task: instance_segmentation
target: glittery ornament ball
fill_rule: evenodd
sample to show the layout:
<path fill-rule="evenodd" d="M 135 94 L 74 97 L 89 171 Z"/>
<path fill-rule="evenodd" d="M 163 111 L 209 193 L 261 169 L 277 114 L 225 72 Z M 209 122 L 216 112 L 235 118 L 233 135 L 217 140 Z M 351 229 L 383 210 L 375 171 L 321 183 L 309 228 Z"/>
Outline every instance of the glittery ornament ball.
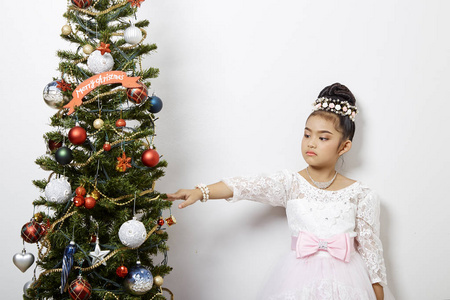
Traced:
<path fill-rule="evenodd" d="M 85 208 L 90 209 L 94 208 L 96 204 L 96 200 L 92 197 L 89 196 L 85 198 L 84 204 Z"/>
<path fill-rule="evenodd" d="M 119 230 L 119 239 L 121 240 L 122 244 L 128 247 L 132 248 L 136 248 L 143 244 L 145 241 L 147 233 L 146 234 L 146 229 L 143 223 L 135 219 L 132 219 L 122 224 Z"/>
<path fill-rule="evenodd" d="M 134 102 L 137 104 L 139 104 L 146 100 L 148 96 L 148 90 L 147 88 L 144 84 L 140 83 L 140 87 L 132 88 L 128 88 L 127 91 L 127 96 L 129 100 Z"/>
<path fill-rule="evenodd" d="M 78 278 L 71 282 L 70 286 L 69 286 L 68 290 L 70 297 L 74 300 L 88 300 L 91 295 L 91 286 L 87 281 L 80 277 L 78 277 Z"/>
<path fill-rule="evenodd" d="M 104 123 L 105 122 L 101 119 L 99 118 L 95 120 L 94 119 L 93 126 L 95 129 L 99 129 L 103 127 Z"/>
<path fill-rule="evenodd" d="M 138 263 L 138 264 L 130 269 L 124 281 L 124 285 L 129 292 L 134 295 L 143 295 L 148 292 L 152 288 L 153 284 L 153 276 L 149 270 Z"/>
<path fill-rule="evenodd" d="M 86 194 L 86 189 L 82 186 L 78 186 L 80 187 L 77 187 L 75 191 L 76 193 L 76 195 L 83 196 L 87 195 Z"/>
<path fill-rule="evenodd" d="M 68 182 L 66 178 L 62 177 L 60 178 L 54 179 L 49 182 L 45 188 L 45 196 L 47 200 L 47 201 L 59 203 L 63 203 L 67 202 L 70 198 L 72 192 L 70 183 Z"/>
<path fill-rule="evenodd" d="M 99 199 L 101 195 L 99 191 L 95 190 L 93 190 L 90 194 L 92 198 L 95 198 L 93 199 L 97 200 Z"/>
<path fill-rule="evenodd" d="M 56 86 L 58 86 L 58 82 L 57 81 L 53 81 L 46 85 L 43 91 L 43 98 L 45 102 L 48 106 L 53 108 L 56 109 L 60 109 L 70 101 L 70 97 L 64 96 L 61 89 Z"/>
<path fill-rule="evenodd" d="M 80 195 L 78 195 L 73 198 L 73 202 L 76 207 L 80 207 L 84 205 L 85 201 L 84 197 Z"/>
<path fill-rule="evenodd" d="M 116 273 L 118 277 L 124 278 L 128 273 L 128 269 L 124 266 L 122 266 L 124 265 L 120 266 L 116 269 Z"/>
<path fill-rule="evenodd" d="M 76 6 L 80 8 L 85 8 L 89 7 L 92 3 L 92 0 L 72 0 L 71 2 Z"/>
<path fill-rule="evenodd" d="M 104 72 L 111 71 L 113 68 L 114 64 L 114 60 L 111 54 L 107 52 L 105 52 L 102 56 L 101 51 L 97 50 L 96 50 L 90 54 L 87 63 L 89 70 L 95 74 L 98 74 Z"/>
<path fill-rule="evenodd" d="M 39 224 L 34 220 L 32 220 L 24 225 L 21 230 L 21 236 L 25 242 L 30 243 L 36 243 L 42 236 L 42 228 L 40 224 Z"/>
<path fill-rule="evenodd" d="M 36 214 L 35 212 L 34 217 L 37 223 L 38 221 L 38 223 L 42 222 L 43 218 L 43 214 L 40 212 L 37 213 Z"/>

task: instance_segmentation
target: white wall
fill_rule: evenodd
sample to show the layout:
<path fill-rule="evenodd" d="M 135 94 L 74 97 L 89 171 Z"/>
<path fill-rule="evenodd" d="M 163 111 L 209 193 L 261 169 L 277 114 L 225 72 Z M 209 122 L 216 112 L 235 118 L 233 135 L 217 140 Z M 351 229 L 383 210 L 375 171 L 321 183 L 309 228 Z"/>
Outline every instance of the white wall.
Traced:
<path fill-rule="evenodd" d="M 335 82 L 345 83 L 357 97 L 361 113 L 358 117 L 354 147 L 347 157 L 342 171 L 349 176 L 363 181 L 378 191 L 382 201 L 382 232 L 390 286 L 398 300 L 450 299 L 449 220 L 448 185 L 450 160 L 447 148 L 450 136 L 446 119 L 449 93 L 450 37 L 449 1 L 420 1 L 416 0 L 364 1 L 186 0 L 181 1 L 154 0 L 143 3 L 138 16 L 151 21 L 148 41 L 157 43 L 160 50 L 145 60 L 145 65 L 160 67 L 161 75 L 152 85 L 164 102 L 163 111 L 159 114 L 157 143 L 159 151 L 169 163 L 166 176 L 156 187 L 162 192 L 173 192 L 180 188 L 190 188 L 200 182 L 210 183 L 232 175 L 268 173 L 285 168 L 299 170 L 305 166 L 300 154 L 300 144 L 305 118 L 310 111 L 310 105 L 322 87 Z M 48 0 L 44 3 L 29 0 L 22 9 L 15 1 L 2 1 L 2 68 L 0 84 L 2 93 L 3 113 L 1 118 L 3 219 L 0 280 L 3 299 L 20 299 L 24 283 L 32 278 L 31 270 L 23 275 L 11 262 L 12 256 L 22 248 L 19 230 L 32 214 L 31 203 L 39 194 L 30 181 L 49 176 L 32 162 L 46 151 L 42 136 L 53 110 L 46 107 L 41 96 L 43 87 L 55 76 L 58 62 L 55 52 L 68 46 L 58 36 L 64 21 L 65 1 Z M 172 211 L 179 223 L 169 228 L 170 238 L 169 264 L 175 268 L 164 283 L 181 300 L 206 299 L 252 299 L 274 262 L 289 249 L 289 235 L 283 210 L 247 202 L 229 204 L 223 201 L 213 201 L 180 211 L 175 206 Z M 28 245 L 27 250 L 36 253 L 36 249 Z"/>

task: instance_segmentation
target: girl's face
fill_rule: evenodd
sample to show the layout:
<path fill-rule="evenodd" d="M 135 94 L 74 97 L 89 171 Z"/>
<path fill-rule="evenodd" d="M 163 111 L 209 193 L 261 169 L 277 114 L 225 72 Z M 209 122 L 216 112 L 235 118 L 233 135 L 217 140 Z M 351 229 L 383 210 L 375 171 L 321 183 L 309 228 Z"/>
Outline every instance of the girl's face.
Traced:
<path fill-rule="evenodd" d="M 317 115 L 309 117 L 306 123 L 304 134 L 302 141 L 302 155 L 304 159 L 310 166 L 319 168 L 328 167 L 334 167 L 340 155 L 341 155 L 351 149 L 351 140 L 342 141 L 342 134 L 336 130 L 333 121 L 329 120 Z"/>

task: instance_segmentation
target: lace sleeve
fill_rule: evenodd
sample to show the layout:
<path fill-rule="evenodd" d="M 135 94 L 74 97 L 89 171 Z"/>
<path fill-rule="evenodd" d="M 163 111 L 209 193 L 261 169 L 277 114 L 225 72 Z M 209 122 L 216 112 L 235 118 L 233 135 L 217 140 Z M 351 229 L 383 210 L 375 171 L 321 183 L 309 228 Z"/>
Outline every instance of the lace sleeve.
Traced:
<path fill-rule="evenodd" d="M 238 177 L 226 178 L 222 180 L 233 192 L 233 197 L 226 200 L 233 202 L 240 200 L 249 200 L 272 205 L 273 206 L 281 206 L 286 207 L 287 200 L 292 178 L 287 171 L 282 171 L 269 176 L 265 176 L 261 175 L 248 177 Z"/>
<path fill-rule="evenodd" d="M 356 224 L 357 242 L 358 240 L 357 249 L 361 255 L 367 266 L 372 284 L 373 283 L 381 283 L 382 285 L 386 285 L 386 272 L 381 241 L 379 237 L 380 227 L 380 203 L 374 192 L 369 190 L 369 191 L 363 198 L 359 200 L 357 210 Z"/>

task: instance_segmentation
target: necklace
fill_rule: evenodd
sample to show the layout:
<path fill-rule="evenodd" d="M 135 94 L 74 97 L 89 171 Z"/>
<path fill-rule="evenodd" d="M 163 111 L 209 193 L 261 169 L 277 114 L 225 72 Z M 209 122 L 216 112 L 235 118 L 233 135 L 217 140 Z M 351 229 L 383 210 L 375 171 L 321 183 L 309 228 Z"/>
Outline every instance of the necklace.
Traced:
<path fill-rule="evenodd" d="M 337 171 L 335 171 L 335 175 L 334 176 L 330 181 L 324 182 L 318 182 L 313 179 L 309 173 L 308 168 L 307 166 L 306 170 L 309 177 L 316 187 L 320 189 L 325 189 L 329 187 L 334 181 L 337 175 Z"/>

